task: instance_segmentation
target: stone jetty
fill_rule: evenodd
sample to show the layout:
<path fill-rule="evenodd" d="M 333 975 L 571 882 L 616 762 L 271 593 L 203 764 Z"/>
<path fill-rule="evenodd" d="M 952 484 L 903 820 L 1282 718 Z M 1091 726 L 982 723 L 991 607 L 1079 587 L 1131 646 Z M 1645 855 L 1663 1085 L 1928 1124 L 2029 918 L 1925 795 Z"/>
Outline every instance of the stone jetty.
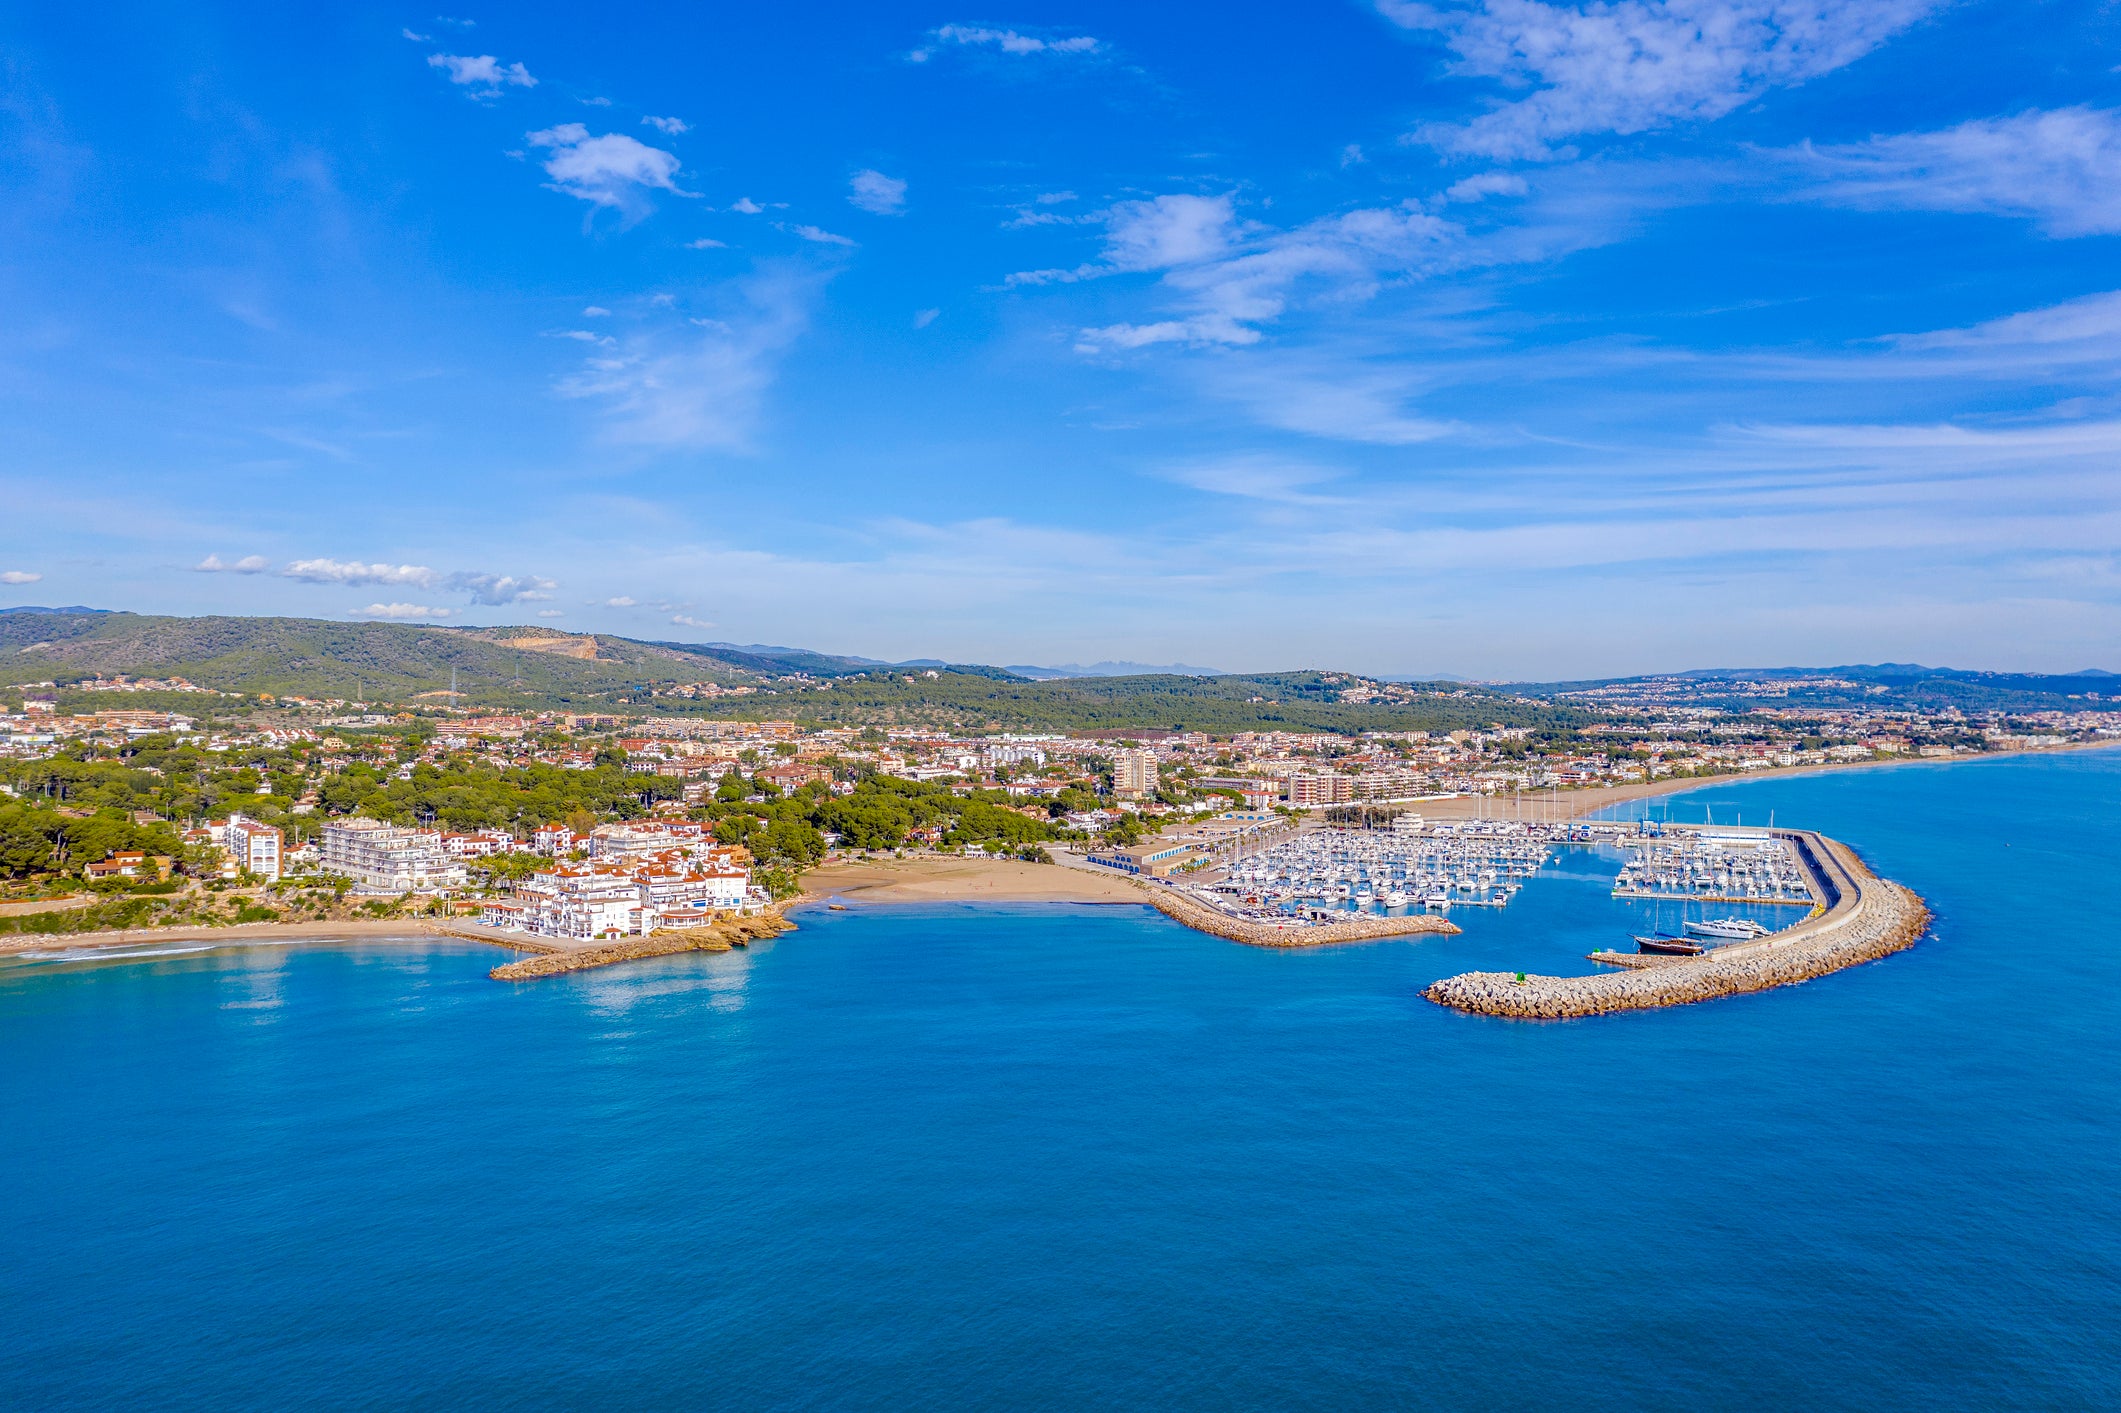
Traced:
<path fill-rule="evenodd" d="M 490 970 L 492 979 L 510 981 L 527 980 L 647 958 L 692 951 L 726 952 L 735 947 L 790 931 L 795 927 L 776 911 L 758 915 L 733 918 L 702 927 L 660 931 L 650 935 L 610 943 L 575 947 L 556 947 Z"/>
<path fill-rule="evenodd" d="M 1370 940 L 1421 933 L 1456 934 L 1462 930 L 1445 919 L 1431 915 L 1351 917 L 1349 921 L 1323 924 L 1291 923 L 1284 925 L 1233 917 L 1172 889 L 1148 886 L 1146 899 L 1157 909 L 1188 927 L 1249 945 L 1282 948 L 1294 948 Z"/>
<path fill-rule="evenodd" d="M 1774 831 L 1792 842 L 1806 867 L 1821 909 L 1805 922 L 1766 937 L 1716 948 L 1700 957 L 1661 958 L 1653 965 L 1636 967 L 1634 957 L 1627 958 L 1628 971 L 1580 977 L 1559 977 L 1490 972 L 1467 973 L 1434 982 L 1423 994 L 1433 1002 L 1469 1013 L 1529 1019 L 1561 1019 L 1690 1003 L 1801 982 L 1908 948 L 1920 938 L 1929 920 L 1928 908 L 1910 890 L 1875 876 L 1850 850 L 1811 831 Z"/>

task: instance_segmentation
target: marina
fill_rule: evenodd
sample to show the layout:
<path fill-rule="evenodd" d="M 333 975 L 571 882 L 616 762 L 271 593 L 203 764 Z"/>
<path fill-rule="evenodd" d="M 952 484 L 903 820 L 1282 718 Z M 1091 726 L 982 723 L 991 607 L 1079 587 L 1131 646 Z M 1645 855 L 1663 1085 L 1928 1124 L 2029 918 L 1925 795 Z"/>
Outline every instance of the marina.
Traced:
<path fill-rule="evenodd" d="M 1442 913 L 1456 907 L 1504 907 L 1552 857 L 1556 838 L 1566 834 L 1565 826 L 1511 822 L 1426 823 L 1409 814 L 1390 830 L 1322 829 L 1298 835 L 1236 860 L 1219 878 L 1191 889 L 1226 912 L 1266 920 L 1294 918 L 1330 923 L 1346 922 L 1350 914 L 1388 916 L 1417 912 Z"/>

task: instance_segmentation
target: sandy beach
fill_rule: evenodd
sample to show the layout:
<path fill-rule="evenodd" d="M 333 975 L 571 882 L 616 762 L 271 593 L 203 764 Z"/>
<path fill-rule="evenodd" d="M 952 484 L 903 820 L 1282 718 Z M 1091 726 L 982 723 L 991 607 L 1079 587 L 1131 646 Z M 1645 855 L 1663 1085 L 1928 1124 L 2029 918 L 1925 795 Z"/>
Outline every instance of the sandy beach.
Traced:
<path fill-rule="evenodd" d="M 0 957 L 25 953 L 133 947 L 163 943 L 207 942 L 222 945 L 241 945 L 248 942 L 355 939 L 426 944 L 443 935 L 509 947 L 508 935 L 459 923 L 438 924 L 414 919 L 356 920 L 146 928 L 67 934 L 9 934 L 0 945 Z"/>
<path fill-rule="evenodd" d="M 1784 780 L 1813 775 L 1924 766 L 1938 767 L 2022 756 L 2121 748 L 2121 742 L 2096 741 L 2022 751 L 2003 751 L 1941 759 L 1909 757 L 1775 769 L 1744 774 L 1662 779 L 1652 782 L 1486 797 L 1470 796 L 1414 802 L 1409 808 L 1429 819 L 1487 818 L 1569 819 L 1586 817 L 1610 806 L 1635 800 L 1728 786 L 1754 780 Z"/>
<path fill-rule="evenodd" d="M 1109 903 L 1142 905 L 1146 900 L 1140 887 L 1124 877 L 1047 864 L 959 857 L 917 857 L 829 862 L 803 875 L 804 902 L 897 903 L 956 901 Z"/>

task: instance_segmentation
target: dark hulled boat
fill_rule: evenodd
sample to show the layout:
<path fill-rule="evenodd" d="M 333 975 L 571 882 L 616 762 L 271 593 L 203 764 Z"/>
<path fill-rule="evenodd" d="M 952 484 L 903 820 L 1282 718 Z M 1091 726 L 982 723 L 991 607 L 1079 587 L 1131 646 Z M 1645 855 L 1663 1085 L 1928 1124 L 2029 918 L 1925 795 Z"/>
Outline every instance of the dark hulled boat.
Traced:
<path fill-rule="evenodd" d="M 1704 955 L 1705 947 L 1684 937 L 1660 936 L 1653 937 L 1635 936 L 1635 940 L 1641 953 L 1693 956 Z"/>

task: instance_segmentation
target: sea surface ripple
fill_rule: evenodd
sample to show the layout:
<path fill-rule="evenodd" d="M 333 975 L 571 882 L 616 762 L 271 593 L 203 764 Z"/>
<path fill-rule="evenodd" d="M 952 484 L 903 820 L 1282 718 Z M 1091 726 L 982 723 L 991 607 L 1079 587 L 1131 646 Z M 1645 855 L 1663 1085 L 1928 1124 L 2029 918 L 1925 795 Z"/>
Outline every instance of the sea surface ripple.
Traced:
<path fill-rule="evenodd" d="M 1568 969 L 1642 919 L 1604 896 L 1614 860 L 1572 851 L 1504 912 L 1468 917 L 1466 935 L 1291 953 L 1228 945 L 1138 908 L 944 906 L 807 913 L 800 931 L 746 953 L 672 958 L 515 987 L 489 982 L 490 948 L 349 943 L 0 966 L 1 1403 L 10 1408 L 844 1408 L 2089 1409 L 2121 1407 L 2121 959 L 2116 952 L 2121 753 L 2109 751 L 1729 784 L 1673 800 L 1671 818 L 1799 822 L 1847 841 L 1934 906 L 1934 935 L 1909 952 L 1794 988 L 1673 1010 L 1546 1025 L 1467 1018 L 1421 1000 L 1426 982 L 1470 968 Z"/>

